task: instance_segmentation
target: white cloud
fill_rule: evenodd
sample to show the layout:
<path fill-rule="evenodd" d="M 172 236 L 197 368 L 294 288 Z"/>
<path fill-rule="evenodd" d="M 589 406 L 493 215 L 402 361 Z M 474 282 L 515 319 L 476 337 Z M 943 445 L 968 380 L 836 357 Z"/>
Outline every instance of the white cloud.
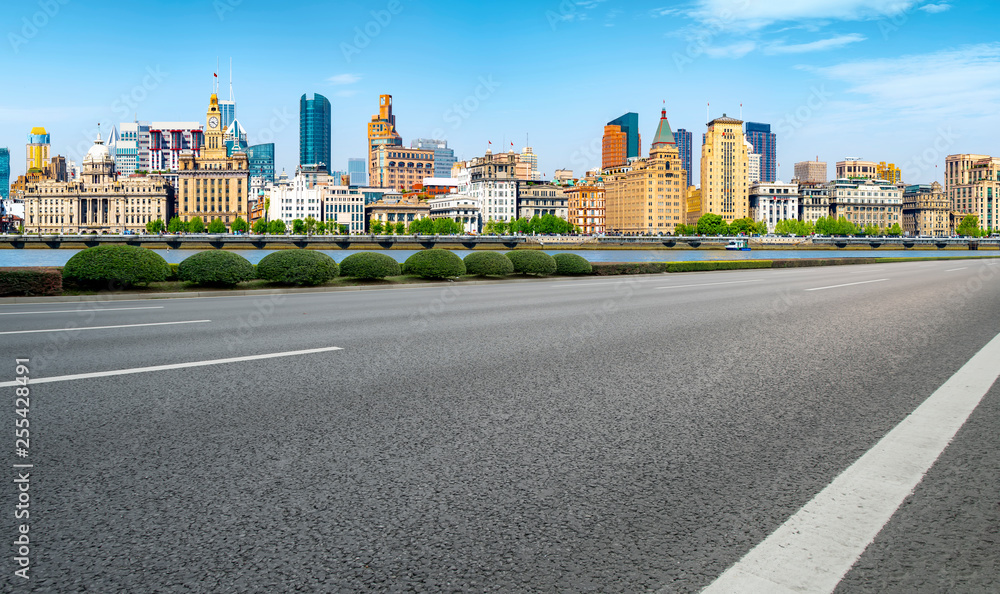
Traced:
<path fill-rule="evenodd" d="M 361 79 L 361 75 L 346 73 L 333 76 L 328 78 L 328 82 L 334 85 L 347 85 L 356 83 Z"/>
<path fill-rule="evenodd" d="M 868 115 L 875 116 L 880 113 L 893 118 L 918 118 L 926 122 L 940 122 L 958 118 L 976 118 L 1000 112 L 1000 43 L 989 43 L 950 49 L 928 54 L 903 56 L 899 58 L 854 61 L 814 70 L 828 77 L 846 83 L 848 92 L 863 98 Z"/>
<path fill-rule="evenodd" d="M 753 51 L 756 47 L 756 43 L 752 41 L 744 41 L 725 46 L 707 47 L 704 49 L 704 53 L 711 58 L 740 58 Z"/>
<path fill-rule="evenodd" d="M 689 11 L 688 15 L 707 24 L 726 29 L 736 26 L 756 30 L 777 22 L 824 19 L 845 20 L 862 20 L 894 15 L 904 12 L 916 4 L 916 0 L 796 0 L 790 1 L 758 0 L 698 0 L 696 8 Z"/>
<path fill-rule="evenodd" d="M 924 11 L 930 14 L 934 14 L 944 12 L 950 9 L 951 5 L 945 2 L 935 4 L 933 3 L 919 7 L 919 11 L 920 10 Z"/>
<path fill-rule="evenodd" d="M 858 34 L 847 34 L 831 38 L 818 40 L 807 43 L 786 45 L 782 43 L 776 43 L 766 46 L 764 52 L 770 54 L 793 54 L 811 52 L 839 48 L 852 43 L 860 42 L 866 40 L 865 36 Z"/>

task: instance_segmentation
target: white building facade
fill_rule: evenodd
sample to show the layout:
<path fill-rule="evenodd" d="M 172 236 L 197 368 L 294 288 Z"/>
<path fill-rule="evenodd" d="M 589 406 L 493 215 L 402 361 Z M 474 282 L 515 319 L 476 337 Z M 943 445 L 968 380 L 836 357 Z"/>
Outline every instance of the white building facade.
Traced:
<path fill-rule="evenodd" d="M 449 218 L 457 221 L 462 225 L 464 233 L 480 233 L 482 224 L 479 201 L 473 196 L 454 193 L 431 198 L 427 201 L 430 211 L 430 219 Z"/>
<path fill-rule="evenodd" d="M 324 191 L 322 187 L 310 187 L 306 179 L 297 176 L 286 183 L 275 183 L 268 192 L 270 198 L 268 213 L 269 220 L 281 219 L 290 228 L 291 222 L 295 219 L 304 219 L 311 216 L 317 220 L 323 220 L 322 199 Z"/>
<path fill-rule="evenodd" d="M 318 187 L 322 192 L 324 215 L 322 219 L 326 222 L 334 222 L 347 227 L 349 233 L 363 233 L 365 229 L 365 194 L 359 189 L 341 185 L 324 185 Z"/>
<path fill-rule="evenodd" d="M 749 191 L 749 208 L 751 216 L 755 221 L 763 221 L 767 224 L 768 232 L 774 232 L 776 224 L 782 220 L 799 220 L 799 195 L 798 184 L 778 182 L 759 182 L 751 184 Z"/>

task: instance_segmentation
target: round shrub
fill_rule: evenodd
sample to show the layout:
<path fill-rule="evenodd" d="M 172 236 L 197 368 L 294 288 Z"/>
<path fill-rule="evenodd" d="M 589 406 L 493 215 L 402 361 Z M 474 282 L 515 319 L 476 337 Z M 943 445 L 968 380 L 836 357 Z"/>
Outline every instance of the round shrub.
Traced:
<path fill-rule="evenodd" d="M 464 258 L 464 263 L 468 274 L 482 276 L 506 276 L 514 273 L 514 266 L 510 259 L 501 253 L 490 251 L 482 251 L 469 254 Z"/>
<path fill-rule="evenodd" d="M 516 250 L 505 254 L 511 261 L 514 268 L 514 272 L 528 275 L 547 276 L 553 274 L 557 268 L 556 260 L 551 256 L 541 251 L 535 250 Z"/>
<path fill-rule="evenodd" d="M 398 262 L 388 255 L 376 252 L 360 252 L 347 256 L 340 264 L 341 275 L 361 279 L 380 279 L 390 276 L 397 276 L 401 274 L 401 268 Z"/>
<path fill-rule="evenodd" d="M 217 251 L 203 251 L 190 256 L 181 262 L 178 268 L 177 276 L 179 280 L 200 285 L 231 286 L 243 281 L 252 280 L 255 276 L 253 265 L 245 258 L 233 252 L 219 250 Z"/>
<path fill-rule="evenodd" d="M 257 266 L 257 277 L 276 283 L 294 285 L 317 285 L 327 282 L 337 276 L 339 272 L 339 266 L 331 257 L 320 252 L 302 249 L 278 251 L 270 254 L 261 259 Z"/>
<path fill-rule="evenodd" d="M 576 254 L 566 253 L 561 253 L 553 256 L 557 266 L 556 270 L 556 274 L 563 275 L 586 275 L 592 273 L 592 265 L 584 258 Z"/>
<path fill-rule="evenodd" d="M 453 278 L 466 274 L 465 264 L 459 256 L 447 250 L 441 249 L 426 249 L 415 253 L 404 262 L 402 269 L 405 274 L 417 275 L 423 278 Z"/>
<path fill-rule="evenodd" d="M 148 249 L 136 246 L 118 245 L 103 245 L 84 249 L 70 258 L 63 269 L 63 278 L 84 285 L 114 284 L 122 288 L 166 280 L 170 271 L 167 262 L 158 254 Z"/>

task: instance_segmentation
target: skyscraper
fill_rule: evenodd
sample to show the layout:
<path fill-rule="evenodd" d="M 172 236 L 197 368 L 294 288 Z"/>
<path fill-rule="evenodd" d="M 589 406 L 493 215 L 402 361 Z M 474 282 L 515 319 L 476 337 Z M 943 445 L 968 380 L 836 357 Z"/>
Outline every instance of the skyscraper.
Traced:
<path fill-rule="evenodd" d="M 640 156 L 641 140 L 638 128 L 638 113 L 629 112 L 607 123 L 604 129 L 604 135 L 602 141 L 602 169 L 626 164 L 629 158 L 636 158 Z"/>
<path fill-rule="evenodd" d="M 300 166 L 307 165 L 317 165 L 326 171 L 330 171 L 331 151 L 331 104 L 324 96 L 317 94 L 310 100 L 305 93 L 300 100 Z"/>
<path fill-rule="evenodd" d="M 36 169 L 40 172 L 45 171 L 49 165 L 50 158 L 49 154 L 50 148 L 50 136 L 46 131 L 44 127 L 33 127 L 28 135 L 28 140 L 26 148 L 26 172 Z"/>
<path fill-rule="evenodd" d="M 10 162 L 9 149 L 5 147 L 0 147 L 0 199 L 6 200 L 9 199 L 10 181 Z"/>
<path fill-rule="evenodd" d="M 378 178 L 379 165 L 376 155 L 381 146 L 402 146 L 402 140 L 395 128 L 395 117 L 392 112 L 392 95 L 380 95 L 379 113 L 371 116 L 371 120 L 368 124 L 368 138 L 369 148 L 368 159 L 369 183 L 377 187 L 382 187 Z"/>
<path fill-rule="evenodd" d="M 729 118 L 724 113 L 722 118 L 717 118 L 708 123 L 708 128 L 702 148 L 700 169 L 701 187 L 701 214 L 712 213 L 720 215 L 727 223 L 748 216 L 748 185 L 749 151 L 743 132 L 743 121 L 735 118 Z"/>
<path fill-rule="evenodd" d="M 248 158 L 249 172 L 251 179 L 256 178 L 260 178 L 264 183 L 262 185 L 273 184 L 274 180 L 275 165 L 274 156 L 274 143 L 266 143 L 247 147 L 246 152 Z"/>
<path fill-rule="evenodd" d="M 773 182 L 777 180 L 776 171 L 777 164 L 776 157 L 776 135 L 772 132 L 769 124 L 746 122 L 746 137 L 753 147 L 753 153 L 761 155 L 760 174 L 760 182 Z"/>
<path fill-rule="evenodd" d="M 365 158 L 348 158 L 348 174 L 350 177 L 350 185 L 355 186 L 368 186 L 368 176 L 366 166 L 367 162 Z"/>
<path fill-rule="evenodd" d="M 682 167 L 686 173 L 687 180 L 692 180 L 692 133 L 684 129 L 680 128 L 674 132 L 674 137 L 677 145 Z"/>
<path fill-rule="evenodd" d="M 452 165 L 456 162 L 453 149 L 449 148 L 446 140 L 426 139 L 416 139 L 411 142 L 411 148 L 424 149 L 429 149 L 434 151 L 434 177 L 450 177 Z"/>
<path fill-rule="evenodd" d="M 405 148 L 395 126 L 395 117 L 392 112 L 392 95 L 380 95 L 379 113 L 372 116 L 368 126 L 369 154 L 369 186 L 395 188 L 401 191 L 408 191 L 421 183 L 425 177 L 434 177 L 434 149 Z"/>

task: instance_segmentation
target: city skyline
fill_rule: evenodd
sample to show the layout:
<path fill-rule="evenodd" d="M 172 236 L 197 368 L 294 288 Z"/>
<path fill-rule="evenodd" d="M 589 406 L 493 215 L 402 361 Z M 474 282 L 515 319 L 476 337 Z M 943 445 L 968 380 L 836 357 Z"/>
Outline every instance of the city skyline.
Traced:
<path fill-rule="evenodd" d="M 987 131 L 998 122 L 1000 45 L 991 39 L 995 18 L 986 2 L 845 1 L 832 8 L 822 1 L 763 7 L 739 1 L 703 0 L 677 7 L 622 7 L 615 3 L 590 1 L 538 7 L 514 1 L 515 17 L 486 13 L 484 7 L 464 7 L 460 15 L 439 3 L 417 8 L 397 1 L 341 8 L 332 24 L 270 9 L 264 2 L 221 0 L 214 2 L 148 3 L 141 15 L 128 4 L 109 2 L 127 25 L 154 19 L 162 27 L 184 26 L 181 44 L 159 59 L 121 54 L 112 69 L 71 62 L 66 56 L 102 43 L 91 34 L 101 23 L 79 5 L 55 3 L 51 16 L 34 3 L 12 8 L 11 29 L 2 49 L 11 79 L 27 79 L 42 71 L 52 76 L 45 94 L 29 87 L 11 88 L 0 102 L 0 144 L 17 155 L 31 127 L 44 126 L 52 137 L 52 151 L 80 163 L 100 123 L 105 132 L 124 121 L 197 121 L 218 64 L 232 57 L 235 94 L 249 144 L 275 143 L 276 169 L 292 171 L 298 160 L 298 99 L 304 93 L 321 93 L 332 100 L 332 169 L 345 170 L 348 158 L 366 154 L 366 126 L 379 94 L 393 94 L 400 133 L 404 138 L 446 139 L 460 160 L 482 155 L 488 146 L 521 149 L 529 139 L 546 179 L 558 168 L 571 168 L 578 175 L 600 164 L 602 124 L 630 110 L 639 114 L 640 134 L 652 137 L 663 101 L 674 126 L 700 133 L 709 120 L 727 114 L 769 124 L 777 135 L 778 180 L 790 180 L 794 162 L 816 159 L 832 163 L 850 156 L 898 164 L 907 183 L 941 182 L 944 159 L 950 153 L 1000 153 Z M 536 74 L 510 62 L 487 59 L 503 48 L 513 49 L 530 38 Z M 218 34 L 220 29 L 269 38 L 269 52 L 234 54 L 231 36 Z M 659 60 L 653 65 L 616 59 L 648 47 L 660 43 Z M 593 61 L 615 63 L 615 85 L 600 84 L 591 68 Z M 556 51 L 580 35 L 598 35 L 603 42 L 565 52 Z M 117 35 L 120 43 L 140 43 L 142 27 L 124 27 Z M 444 38 L 464 47 L 460 53 L 433 49 Z M 397 41 L 406 32 L 416 51 L 402 54 Z M 11 159 L 11 178 L 24 173 L 22 159 Z M 222 64 L 219 79 L 229 78 L 227 64 Z M 303 52 L 313 52 L 316 60 L 299 60 Z M 961 35 L 948 29 L 959 22 Z"/>

